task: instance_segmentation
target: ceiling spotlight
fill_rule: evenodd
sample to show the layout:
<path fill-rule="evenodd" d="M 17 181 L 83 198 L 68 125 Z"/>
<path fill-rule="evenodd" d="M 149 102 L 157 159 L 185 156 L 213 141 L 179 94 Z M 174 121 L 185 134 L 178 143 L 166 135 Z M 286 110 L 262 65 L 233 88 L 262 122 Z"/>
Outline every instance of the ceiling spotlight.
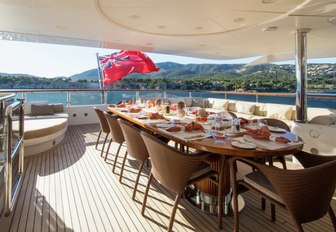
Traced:
<path fill-rule="evenodd" d="M 167 27 L 163 25 L 160 25 L 156 27 L 159 29 L 165 29 Z"/>
<path fill-rule="evenodd" d="M 233 22 L 243 22 L 246 20 L 243 18 L 235 18 L 234 17 Z"/>
<path fill-rule="evenodd" d="M 133 20 L 139 19 L 141 17 L 138 15 L 130 15 L 129 18 Z"/>
<path fill-rule="evenodd" d="M 262 0 L 262 3 L 265 4 L 270 4 L 275 2 L 279 0 Z"/>
<path fill-rule="evenodd" d="M 334 17 L 329 19 L 328 18 L 328 22 L 336 26 L 336 17 Z"/>
<path fill-rule="evenodd" d="M 198 30 L 202 30 L 204 28 L 200 26 L 198 26 L 193 29 Z"/>
<path fill-rule="evenodd" d="M 272 26 L 274 27 L 267 27 L 262 29 L 263 32 L 274 32 L 278 30 L 278 27 Z"/>

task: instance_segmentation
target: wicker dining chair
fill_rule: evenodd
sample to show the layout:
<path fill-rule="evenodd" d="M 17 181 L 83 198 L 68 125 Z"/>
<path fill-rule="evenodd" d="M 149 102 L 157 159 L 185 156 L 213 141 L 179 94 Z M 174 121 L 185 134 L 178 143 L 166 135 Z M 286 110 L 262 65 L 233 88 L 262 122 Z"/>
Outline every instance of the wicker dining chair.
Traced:
<path fill-rule="evenodd" d="M 117 151 L 115 155 L 115 158 L 112 171 L 115 172 L 115 169 L 118 157 L 122 146 L 125 141 L 125 139 L 122 131 L 115 115 L 112 115 L 105 111 L 104 110 L 104 114 L 109 126 L 111 135 L 111 139 L 108 145 L 107 150 L 105 156 L 105 161 L 106 161 L 110 147 L 112 142 L 115 142 L 119 144 Z"/>
<path fill-rule="evenodd" d="M 100 130 L 96 143 L 95 149 L 97 149 L 101 134 L 104 133 L 106 133 L 106 137 L 105 137 L 101 152 L 101 156 L 103 156 L 103 154 L 106 142 L 110 132 L 110 129 L 107 121 L 102 110 L 98 109 L 97 107 L 93 107 L 99 119 L 100 129 Z"/>
<path fill-rule="evenodd" d="M 303 231 L 302 224 L 317 220 L 329 213 L 334 229 L 336 229 L 335 216 L 330 204 L 336 187 L 336 160 L 330 161 L 319 165 L 297 170 L 280 169 L 272 166 L 267 165 L 243 158 L 233 158 L 230 162 L 231 180 L 233 184 L 234 222 L 234 231 L 239 231 L 239 221 L 237 197 L 243 186 L 258 193 L 268 200 L 275 204 L 285 207 L 288 211 L 293 220 L 298 231 Z M 242 162 L 253 167 L 258 170 L 244 176 L 243 179 L 237 180 L 236 176 L 237 168 L 237 162 Z"/>
<path fill-rule="evenodd" d="M 265 120 L 268 126 L 275 127 L 277 127 L 283 129 L 287 131 L 290 131 L 290 129 L 288 125 L 284 122 L 278 119 L 270 118 L 262 118 L 262 120 Z M 286 160 L 285 161 L 285 156 L 279 156 L 275 157 L 270 160 L 269 161 L 272 165 L 274 160 L 279 161 L 282 165 L 284 169 L 287 169 Z"/>
<path fill-rule="evenodd" d="M 141 163 L 136 179 L 132 197 L 133 201 L 135 199 L 138 183 L 145 163 L 149 157 L 147 149 L 140 134 L 141 130 L 136 127 L 130 123 L 125 121 L 121 119 L 118 119 L 118 122 L 124 135 L 124 136 L 126 143 L 127 152 L 124 157 L 120 173 L 120 176 L 119 181 L 122 182 L 123 172 L 127 155 L 129 155 L 135 159 L 141 161 Z"/>
<path fill-rule="evenodd" d="M 152 167 L 145 193 L 145 194 L 142 206 L 142 215 L 144 216 L 147 198 L 150 186 L 153 179 L 154 178 L 164 187 L 176 193 L 175 201 L 173 206 L 167 231 L 171 231 L 173 226 L 176 210 L 185 188 L 190 185 L 206 178 L 218 185 L 218 190 L 222 189 L 222 185 L 219 181 L 219 174 L 211 169 L 209 165 L 202 160 L 210 154 L 206 153 L 184 153 L 168 145 L 152 135 L 145 132 L 140 132 L 149 153 L 151 160 Z M 221 207 L 222 197 L 218 193 L 218 201 Z M 219 228 L 221 228 L 221 218 L 218 219 L 219 224 Z"/>

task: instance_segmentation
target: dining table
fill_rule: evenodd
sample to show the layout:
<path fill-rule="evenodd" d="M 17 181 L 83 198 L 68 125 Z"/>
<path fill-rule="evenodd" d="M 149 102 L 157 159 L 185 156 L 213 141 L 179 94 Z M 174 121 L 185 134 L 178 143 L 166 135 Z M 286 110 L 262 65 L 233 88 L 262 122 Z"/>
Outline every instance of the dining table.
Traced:
<path fill-rule="evenodd" d="M 224 214 L 228 214 L 228 202 L 230 201 L 230 191 L 231 193 L 229 162 L 232 157 L 261 158 L 269 158 L 279 156 L 283 156 L 296 153 L 302 150 L 303 146 L 303 141 L 292 132 L 270 127 L 271 135 L 272 138 L 281 137 L 286 138 L 291 142 L 287 143 L 279 143 L 269 140 L 264 140 L 256 139 L 248 135 L 243 127 L 233 131 L 232 128 L 223 128 L 223 130 L 214 130 L 214 122 L 209 121 L 195 122 L 195 115 L 187 115 L 183 118 L 177 118 L 171 111 L 168 115 L 160 112 L 155 112 L 151 109 L 144 108 L 136 112 L 132 112 L 129 108 L 125 107 L 119 108 L 113 104 L 108 107 L 110 112 L 120 117 L 137 125 L 148 132 L 157 134 L 175 142 L 181 146 L 209 153 L 210 155 L 204 160 L 210 164 L 211 168 L 219 173 L 219 181 L 223 183 L 223 188 L 218 191 L 217 186 L 210 181 L 206 180 L 202 180 L 196 184 L 196 188 L 205 196 L 210 196 L 211 199 L 217 199 L 217 194 L 229 197 L 224 199 L 224 207 L 220 201 L 214 213 L 222 214 L 222 208 Z M 185 127 L 191 123 L 195 123 L 202 126 L 200 130 L 185 131 Z M 244 126 L 255 130 L 258 126 L 254 122 Z M 162 117 L 151 120 L 149 115 L 153 114 L 162 115 Z M 173 127 L 180 127 L 180 131 L 168 130 Z M 208 207 L 206 211 L 210 211 Z"/>

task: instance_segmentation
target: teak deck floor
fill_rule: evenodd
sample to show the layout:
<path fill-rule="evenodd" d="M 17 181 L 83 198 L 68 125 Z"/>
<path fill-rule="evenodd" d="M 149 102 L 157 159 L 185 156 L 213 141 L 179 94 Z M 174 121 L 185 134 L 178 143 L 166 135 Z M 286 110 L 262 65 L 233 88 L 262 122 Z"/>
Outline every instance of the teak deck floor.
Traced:
<path fill-rule="evenodd" d="M 140 185 L 134 202 L 131 198 L 135 179 L 139 162 L 130 159 L 126 164 L 122 183 L 119 182 L 119 171 L 125 148 L 121 151 L 116 170 L 117 174 L 112 174 L 111 167 L 118 144 L 112 144 L 107 162 L 100 157 L 100 150 L 94 149 L 99 129 L 99 125 L 84 125 L 82 126 L 70 126 L 64 142 L 52 151 L 25 159 L 25 175 L 23 185 L 15 209 L 9 217 L 2 217 L 0 221 L 1 232 L 10 231 L 110 231 L 165 231 L 174 199 L 174 195 L 156 183 L 154 187 L 150 189 L 147 208 L 145 213 L 146 217 L 141 217 L 141 205 L 144 191 L 147 181 L 148 167 L 140 179 Z M 269 203 L 265 212 L 260 209 L 260 198 L 252 193 L 247 191 L 243 196 L 247 205 L 240 214 L 240 231 L 295 231 L 295 227 L 286 211 L 277 207 L 277 221 L 274 223 L 270 221 Z M 190 204 L 185 200 L 181 200 L 176 215 L 173 231 L 217 231 L 217 218 L 202 212 Z M 304 226 L 305 231 L 333 231 L 330 218 L 326 216 L 318 221 Z M 223 231 L 233 231 L 233 219 L 231 214 L 223 219 Z M 336 208 L 335 200 L 333 200 L 333 208 Z M 97 149 L 101 149 L 101 142 Z"/>

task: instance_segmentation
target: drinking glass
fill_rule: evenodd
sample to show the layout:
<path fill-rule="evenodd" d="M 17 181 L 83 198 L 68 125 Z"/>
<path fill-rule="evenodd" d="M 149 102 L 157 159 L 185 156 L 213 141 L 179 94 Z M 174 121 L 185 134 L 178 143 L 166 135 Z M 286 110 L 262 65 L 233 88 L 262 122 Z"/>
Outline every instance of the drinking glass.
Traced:
<path fill-rule="evenodd" d="M 257 122 L 257 126 L 259 129 L 263 127 L 263 126 L 267 126 L 267 121 L 263 119 L 258 119 Z"/>

